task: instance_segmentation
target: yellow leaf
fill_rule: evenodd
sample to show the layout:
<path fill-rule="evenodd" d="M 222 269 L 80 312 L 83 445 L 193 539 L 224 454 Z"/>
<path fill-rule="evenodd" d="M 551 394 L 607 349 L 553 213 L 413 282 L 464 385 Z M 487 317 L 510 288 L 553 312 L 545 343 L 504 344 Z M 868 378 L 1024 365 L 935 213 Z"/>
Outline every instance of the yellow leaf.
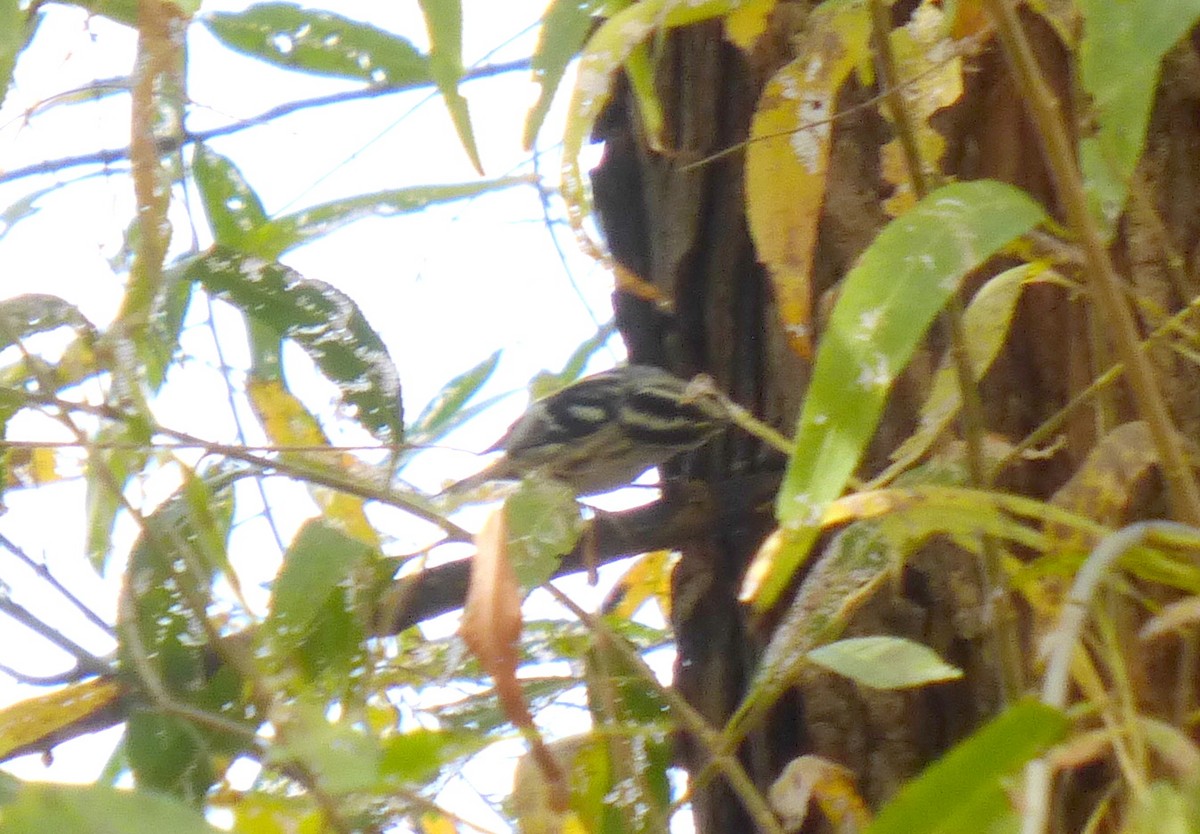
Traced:
<path fill-rule="evenodd" d="M 0 711 L 0 760 L 7 758 L 16 751 L 31 751 L 43 743 L 46 750 L 53 746 L 58 733 L 113 705 L 121 695 L 121 687 L 111 679 L 95 678 L 19 702 Z"/>
<path fill-rule="evenodd" d="M 747 0 L 731 11 L 724 19 L 725 35 L 729 41 L 745 52 L 750 52 L 759 38 L 766 29 L 770 15 L 777 4 L 776 0 Z"/>
<path fill-rule="evenodd" d="M 934 113 L 957 102 L 963 91 L 963 58 L 955 52 L 950 33 L 951 23 L 943 12 L 929 0 L 924 0 L 905 26 L 889 33 L 899 81 L 903 85 L 902 98 L 915 130 L 917 151 L 925 170 L 939 170 L 946 147 L 945 138 L 928 122 Z M 911 174 L 898 137 L 883 147 L 881 154 L 881 166 L 884 179 L 895 186 L 895 192 L 884 204 L 885 210 L 894 217 L 900 215 L 915 203 L 916 197 L 911 188 Z M 893 116 L 885 106 L 884 113 L 890 120 Z"/>
<path fill-rule="evenodd" d="M 452 820 L 444 815 L 431 812 L 427 812 L 421 815 L 420 822 L 420 827 L 422 834 L 456 834 L 457 828 Z"/>
<path fill-rule="evenodd" d="M 669 619 L 670 615 L 670 592 L 671 576 L 675 561 L 670 551 L 655 551 L 644 555 L 634 562 L 619 581 L 615 592 L 621 593 L 621 598 L 613 613 L 619 618 L 630 619 L 649 599 L 656 599 L 664 616 Z"/>
<path fill-rule="evenodd" d="M 351 455 L 321 449 L 329 446 L 329 441 L 315 417 L 279 381 L 253 378 L 247 383 L 247 393 L 254 411 L 271 442 L 285 448 L 280 457 L 325 469 L 336 469 L 344 473 L 353 473 L 363 465 Z M 379 546 L 378 535 L 364 513 L 364 501 L 359 497 L 312 485 L 310 492 L 327 517 L 344 533 L 371 546 Z M 303 450 L 286 451 L 286 447 L 302 447 Z"/>
<path fill-rule="evenodd" d="M 328 445 L 328 441 L 318 422 L 299 401 L 277 380 L 250 379 L 247 386 L 247 392 L 252 406 L 265 431 L 272 442 L 281 446 L 296 446 L 315 447 Z"/>
<path fill-rule="evenodd" d="M 866 4 L 839 4 L 827 12 L 814 12 L 809 30 L 800 47 L 798 58 L 779 71 L 768 83 L 761 96 L 751 126 L 746 163 L 747 217 L 759 260 L 767 267 L 791 348 L 804 357 L 811 355 L 811 268 L 820 215 L 825 196 L 833 113 L 837 94 L 852 70 L 869 59 L 870 22 Z"/>
<path fill-rule="evenodd" d="M 866 804 L 857 791 L 854 773 L 838 763 L 813 755 L 804 755 L 791 761 L 769 789 L 769 800 L 771 805 L 791 831 L 800 828 L 806 817 L 811 802 L 815 800 L 835 831 L 861 831 L 869 825 L 871 817 Z"/>

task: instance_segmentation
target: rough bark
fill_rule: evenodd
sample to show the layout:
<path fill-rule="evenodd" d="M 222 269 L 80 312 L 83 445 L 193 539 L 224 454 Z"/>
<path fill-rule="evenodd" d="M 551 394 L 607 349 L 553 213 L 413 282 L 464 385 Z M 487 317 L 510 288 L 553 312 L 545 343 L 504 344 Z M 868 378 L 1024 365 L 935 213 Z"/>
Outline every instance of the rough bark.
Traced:
<path fill-rule="evenodd" d="M 724 42 L 719 26 L 702 25 L 671 34 L 659 59 L 659 88 L 668 120 L 668 152 L 656 153 L 646 147 L 627 93 L 621 90 L 595 132 L 607 147 L 593 178 L 597 210 L 615 259 L 656 288 L 669 303 L 657 304 L 617 292 L 618 321 L 634 361 L 660 364 L 686 375 L 705 370 L 736 400 L 787 433 L 792 431 L 808 369 L 785 345 L 766 277 L 755 257 L 743 214 L 743 156 L 738 152 L 701 165 L 693 164 L 744 141 L 758 93 L 773 71 L 789 60 L 788 35 L 803 17 L 801 4 L 787 4 L 775 16 L 772 32 L 749 57 Z M 851 632 L 903 634 L 928 644 L 968 672 L 961 683 L 904 693 L 869 693 L 833 676 L 809 676 L 742 750 L 748 769 L 764 790 L 788 759 L 806 751 L 828 757 L 856 771 L 863 795 L 875 805 L 1001 705 L 996 673 L 986 659 L 988 631 L 973 563 L 949 545 L 935 543 L 908 564 L 894 592 L 877 599 L 856 617 Z M 1200 60 L 1190 48 L 1179 50 L 1167 67 L 1137 188 L 1114 251 L 1137 296 L 1154 302 L 1138 310 L 1147 331 L 1196 295 L 1200 221 Z M 757 621 L 734 599 L 743 570 L 771 523 L 766 507 L 683 549 L 674 587 L 678 645 L 677 686 L 714 725 L 721 725 L 740 698 L 771 628 L 770 620 Z M 1110 363 L 1101 325 L 1082 296 L 1049 284 L 1032 288 L 1022 300 L 1008 345 L 981 387 L 988 430 L 1016 441 L 1064 405 Z M 972 59 L 965 97 L 936 121 L 951 146 L 943 173 L 960 179 L 993 178 L 1019 185 L 1055 213 L 1055 199 L 1032 127 L 994 44 Z M 840 102 L 814 275 L 816 308 L 887 219 L 879 203 L 888 195 L 878 170 L 879 147 L 891 138 L 890 128 L 872 107 L 851 109 L 880 91 L 849 86 Z M 1007 488 L 1048 499 L 1085 458 L 1102 433 L 1133 416 L 1126 398 L 1116 389 L 1070 418 L 1056 452 L 1005 475 Z M 733 435 L 682 464 L 678 474 L 712 481 L 779 468 L 782 462 L 743 436 Z M 898 386 L 863 470 L 870 472 L 912 428 L 912 415 L 924 392 L 920 358 Z M 1200 425 L 1200 382 L 1182 358 L 1157 353 L 1178 424 L 1192 434 Z M 725 786 L 715 782 L 695 793 L 696 829 L 703 834 L 752 830 Z M 1075 113 L 1065 51 L 1050 28 L 1030 15 L 1025 20 L 1043 65 L 1069 113 Z M 681 760 L 691 770 L 703 764 L 684 743 Z"/>

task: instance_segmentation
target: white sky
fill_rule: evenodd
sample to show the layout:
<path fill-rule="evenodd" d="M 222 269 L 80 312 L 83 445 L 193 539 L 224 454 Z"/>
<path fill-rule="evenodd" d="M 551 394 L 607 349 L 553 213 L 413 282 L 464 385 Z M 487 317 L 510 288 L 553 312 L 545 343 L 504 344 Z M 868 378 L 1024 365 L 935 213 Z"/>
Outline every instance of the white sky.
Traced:
<path fill-rule="evenodd" d="M 305 276 L 332 283 L 356 301 L 387 344 L 401 373 L 407 416 L 411 418 L 445 381 L 503 347 L 501 367 L 484 395 L 521 388 L 538 369 L 557 369 L 576 346 L 611 316 L 609 277 L 578 252 L 566 228 L 557 229 L 574 281 L 572 285 L 552 244 L 535 190 L 523 187 L 441 207 L 415 215 L 364 220 L 283 257 Z M 438 98 L 423 90 L 301 113 L 212 142 L 213 149 L 233 159 L 272 214 L 359 193 L 423 184 L 468 181 L 475 176 Z M 128 141 L 128 97 L 54 108 L 25 119 L 30 107 L 96 79 L 128 75 L 136 42 L 132 31 L 73 9 L 51 6 L 33 45 L 24 55 L 0 117 L 0 171 L 104 148 L 124 147 Z M 118 254 L 133 202 L 129 177 L 117 171 L 57 189 L 38 200 L 39 211 L 0 236 L 0 299 L 31 291 L 62 295 L 102 327 L 116 311 L 123 281 L 106 260 Z M 279 70 L 223 49 L 199 24 L 189 28 L 189 129 L 200 130 L 250 116 L 282 102 L 354 88 L 355 84 Z M 117 570 L 105 583 L 80 566 L 83 543 L 83 510 L 83 483 L 73 479 L 31 491 L 9 491 L 0 530 L 111 619 Z M 527 73 L 473 82 L 465 87 L 488 177 L 506 174 L 527 157 L 519 145 L 524 113 L 537 93 Z M 185 396 L 163 398 L 156 410 L 164 424 L 220 441 L 234 439 L 207 328 L 195 314 L 183 343 L 204 361 L 179 381 Z M 465 61 L 470 64 L 538 19 L 544 2 L 465 2 Z M 26 778 L 94 779 L 115 736 L 111 733 L 60 746 L 50 769 L 31 756 L 7 767 Z M 0 619 L 0 638 L 10 649 L 3 659 L 28 675 L 62 671 L 67 658 L 18 626 Z M 412 37 L 424 28 L 416 1 L 383 4 L 369 0 L 338 0 L 336 12 Z M 484 449 L 525 405 L 524 396 L 506 398 L 489 420 L 454 437 L 456 446 Z M 470 454 L 445 452 L 409 472 L 428 489 L 480 466 Z M 86 168 L 0 185 L 0 211 L 33 192 L 76 179 Z M 37 612 L 42 597 L 23 570 L 0 553 L 0 580 L 11 585 L 13 597 Z M 110 650 L 111 644 L 55 603 L 61 629 L 98 653 Z M 235 328 L 221 330 L 226 359 L 236 368 L 247 361 Z M 527 34 L 487 61 L 498 62 L 530 55 L 534 36 Z M 281 520 L 292 529 L 310 513 L 302 489 L 273 493 L 299 499 L 299 506 Z M 175 211 L 174 255 L 183 252 L 191 239 L 186 213 Z M 239 527 L 242 546 L 270 540 L 262 519 Z M 37 694 L 0 676 L 0 705 Z M 562 133 L 562 97 L 541 134 L 551 143 Z M 48 436 L 33 420 L 14 424 L 9 437 Z M 330 394 L 317 383 L 299 386 L 322 407 Z M 206 1 L 201 12 L 237 10 L 249 4 Z M 278 562 L 260 559 L 256 581 L 267 582 Z M 209 243 L 198 203 L 194 203 L 201 248 Z M 543 174 L 556 176 L 557 158 L 543 160 Z M 131 541 L 132 525 L 119 526 L 121 540 Z M 30 652 L 15 659 L 10 647 L 25 645 Z M 597 358 L 603 365 L 618 360 L 614 352 Z"/>

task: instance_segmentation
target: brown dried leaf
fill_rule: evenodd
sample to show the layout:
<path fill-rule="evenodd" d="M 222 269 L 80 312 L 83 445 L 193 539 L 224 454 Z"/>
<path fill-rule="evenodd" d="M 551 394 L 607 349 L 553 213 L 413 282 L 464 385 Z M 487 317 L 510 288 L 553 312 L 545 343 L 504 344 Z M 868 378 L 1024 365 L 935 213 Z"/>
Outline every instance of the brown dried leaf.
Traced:
<path fill-rule="evenodd" d="M 518 659 L 517 642 L 522 628 L 521 593 L 515 572 L 508 558 L 505 512 L 501 509 L 492 513 L 475 539 L 477 551 L 473 559 L 460 633 L 469 648 L 489 675 L 493 677 L 505 714 L 518 727 L 532 727 L 532 721 L 516 678 Z"/>

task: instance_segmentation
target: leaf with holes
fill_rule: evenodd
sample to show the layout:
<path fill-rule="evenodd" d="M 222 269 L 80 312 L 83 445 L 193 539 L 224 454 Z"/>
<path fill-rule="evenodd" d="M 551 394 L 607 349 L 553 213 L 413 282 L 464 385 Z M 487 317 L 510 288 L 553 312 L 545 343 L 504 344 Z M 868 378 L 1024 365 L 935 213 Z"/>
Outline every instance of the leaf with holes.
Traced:
<path fill-rule="evenodd" d="M 201 22 L 227 47 L 280 67 L 314 74 L 348 78 L 391 89 L 402 89 L 430 83 L 432 79 L 428 60 L 408 40 L 368 25 L 326 11 L 305 9 L 291 3 L 261 3 L 237 13 L 214 13 L 201 18 Z"/>
<path fill-rule="evenodd" d="M 774 74 L 758 100 L 746 152 L 746 212 L 758 259 L 767 267 L 791 349 L 806 358 L 811 352 L 811 279 L 812 261 L 826 190 L 826 177 L 833 126 L 832 120 L 838 92 L 854 68 L 869 67 L 870 14 L 865 4 L 835 3 L 814 13 L 796 59 Z"/>
<path fill-rule="evenodd" d="M 287 266 L 218 247 L 189 261 L 186 270 L 187 277 L 202 284 L 210 293 L 230 303 L 279 336 L 296 342 L 330 380 L 339 387 L 344 402 L 356 410 L 356 418 L 385 445 L 399 443 L 403 433 L 401 393 L 398 373 L 383 342 L 352 300 L 329 284 L 305 278 Z"/>

